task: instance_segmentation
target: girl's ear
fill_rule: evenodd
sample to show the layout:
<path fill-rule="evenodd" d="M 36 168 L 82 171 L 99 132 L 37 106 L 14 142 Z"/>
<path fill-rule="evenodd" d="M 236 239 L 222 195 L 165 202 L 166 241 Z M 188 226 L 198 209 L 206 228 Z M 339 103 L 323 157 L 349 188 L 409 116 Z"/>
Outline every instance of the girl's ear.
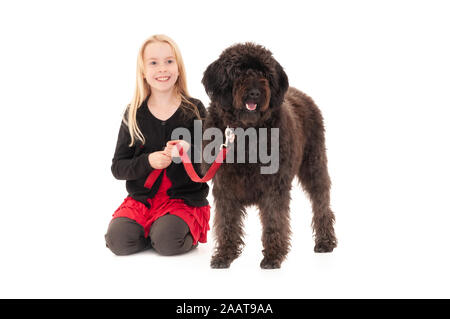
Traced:
<path fill-rule="evenodd" d="M 202 83 L 204 86 L 207 94 L 211 98 L 220 94 L 222 90 L 227 84 L 227 80 L 226 73 L 220 61 L 216 59 L 216 61 L 210 64 L 205 71 L 203 76 Z"/>

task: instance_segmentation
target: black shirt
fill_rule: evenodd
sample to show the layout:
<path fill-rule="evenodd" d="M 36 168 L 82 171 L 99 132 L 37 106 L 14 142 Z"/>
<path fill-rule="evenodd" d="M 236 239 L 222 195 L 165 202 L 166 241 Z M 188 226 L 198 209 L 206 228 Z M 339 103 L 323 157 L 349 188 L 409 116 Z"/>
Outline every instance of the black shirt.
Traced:
<path fill-rule="evenodd" d="M 186 111 L 180 106 L 170 118 L 164 121 L 157 118 L 149 111 L 147 104 L 148 96 L 137 110 L 136 118 L 138 126 L 145 138 L 144 146 L 138 139 L 133 146 L 129 147 L 131 140 L 128 128 L 122 121 L 111 168 L 114 178 L 121 180 L 126 180 L 126 186 L 129 196 L 149 207 L 148 198 L 153 198 L 161 185 L 163 174 L 158 177 L 151 189 L 145 188 L 144 184 L 149 174 L 154 170 L 148 160 L 148 155 L 156 151 L 162 151 L 169 140 L 181 138 L 171 138 L 172 131 L 180 126 L 190 130 L 191 140 L 187 140 L 191 146 L 189 153 L 195 154 L 190 151 L 201 149 L 201 145 L 196 145 L 194 137 L 194 120 L 199 120 L 192 111 Z M 172 184 L 167 193 L 171 199 L 182 199 L 188 205 L 198 207 L 208 205 L 207 197 L 210 187 L 205 183 L 193 182 L 187 174 L 182 163 L 172 162 L 166 169 L 166 174 Z M 196 105 L 201 117 L 205 119 L 206 111 L 201 101 L 191 98 L 190 101 Z M 200 164 L 192 160 L 195 171 L 200 175 Z"/>

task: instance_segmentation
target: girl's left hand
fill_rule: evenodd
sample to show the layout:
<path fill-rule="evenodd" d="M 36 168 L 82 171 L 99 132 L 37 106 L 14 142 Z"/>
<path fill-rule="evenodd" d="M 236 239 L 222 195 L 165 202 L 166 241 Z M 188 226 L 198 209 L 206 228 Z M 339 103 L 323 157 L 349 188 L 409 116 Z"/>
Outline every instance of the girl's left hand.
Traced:
<path fill-rule="evenodd" d="M 183 148 L 184 153 L 185 153 L 189 150 L 190 146 L 191 145 L 187 142 L 183 140 L 171 140 L 173 141 L 168 141 L 164 150 L 167 154 L 169 154 L 173 157 L 180 157 L 180 155 L 176 146 L 176 144 L 180 143 Z"/>

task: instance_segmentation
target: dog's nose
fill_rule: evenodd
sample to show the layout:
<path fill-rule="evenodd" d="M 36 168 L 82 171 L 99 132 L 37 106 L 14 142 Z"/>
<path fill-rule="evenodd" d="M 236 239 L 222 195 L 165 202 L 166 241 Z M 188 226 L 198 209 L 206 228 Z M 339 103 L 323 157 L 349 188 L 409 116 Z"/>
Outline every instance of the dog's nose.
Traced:
<path fill-rule="evenodd" d="M 251 90 L 250 90 L 249 94 L 250 98 L 256 99 L 259 98 L 260 94 L 260 91 L 257 89 L 253 89 Z"/>

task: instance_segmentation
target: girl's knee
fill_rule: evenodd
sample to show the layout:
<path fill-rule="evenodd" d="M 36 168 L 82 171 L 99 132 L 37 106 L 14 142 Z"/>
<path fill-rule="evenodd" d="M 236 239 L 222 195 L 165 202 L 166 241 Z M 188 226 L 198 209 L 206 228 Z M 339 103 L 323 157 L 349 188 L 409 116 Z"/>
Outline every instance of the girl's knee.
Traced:
<path fill-rule="evenodd" d="M 148 245 L 148 241 L 145 237 L 144 228 L 135 221 L 125 217 L 119 217 L 112 220 L 109 225 L 107 232 L 105 235 L 106 245 L 115 255 L 127 255 L 135 253 L 145 249 Z"/>
<path fill-rule="evenodd" d="M 153 247 L 159 254 L 167 256 L 185 253 L 192 249 L 193 245 L 193 239 L 188 226 L 180 217 L 168 214 L 157 219 L 151 227 L 150 232 L 151 243 Z"/>

